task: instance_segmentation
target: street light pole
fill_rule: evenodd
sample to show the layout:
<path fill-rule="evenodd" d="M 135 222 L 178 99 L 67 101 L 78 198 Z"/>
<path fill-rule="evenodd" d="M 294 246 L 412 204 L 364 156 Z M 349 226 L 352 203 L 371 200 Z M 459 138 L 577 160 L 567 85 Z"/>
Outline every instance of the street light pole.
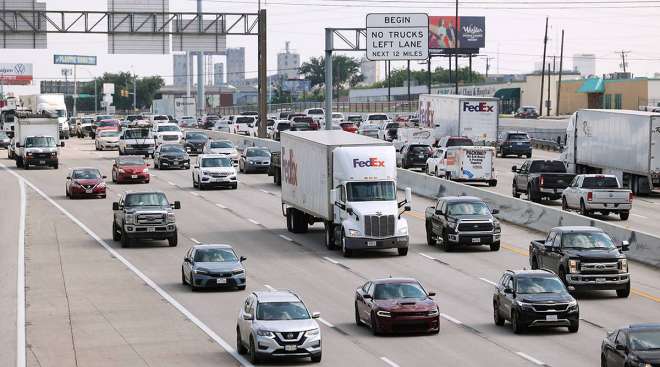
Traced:
<path fill-rule="evenodd" d="M 454 25 L 455 31 L 454 37 L 455 37 L 454 45 L 455 59 L 455 71 L 456 75 L 455 80 L 455 94 L 457 95 L 459 94 L 458 79 L 459 75 L 458 64 L 458 55 L 459 31 L 459 27 L 458 23 L 459 21 L 458 8 L 459 4 L 459 0 L 456 0 L 455 11 L 455 21 Z"/>

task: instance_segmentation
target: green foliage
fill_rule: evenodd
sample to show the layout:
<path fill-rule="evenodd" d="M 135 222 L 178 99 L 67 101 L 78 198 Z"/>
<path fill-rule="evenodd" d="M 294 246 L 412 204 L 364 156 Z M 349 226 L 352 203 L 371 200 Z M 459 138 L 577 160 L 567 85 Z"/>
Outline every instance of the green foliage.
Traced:
<path fill-rule="evenodd" d="M 390 78 L 391 82 L 391 87 L 400 87 L 406 85 L 407 79 L 407 68 L 391 70 L 391 74 Z M 450 82 L 449 71 L 450 70 L 439 67 L 437 67 L 431 74 L 432 85 L 445 84 Z M 428 82 L 427 70 L 411 70 L 411 84 L 416 85 L 426 85 Z M 469 68 L 459 68 L 458 75 L 458 79 L 461 84 L 469 82 L 470 78 Z M 482 82 L 486 79 L 482 75 L 474 71 L 472 73 L 472 83 L 477 83 Z M 381 88 L 389 86 L 387 79 L 368 86 L 370 88 Z M 452 69 L 452 78 L 455 77 L 455 73 Z"/>
<path fill-rule="evenodd" d="M 335 55 L 333 58 L 333 83 L 338 92 L 342 88 L 353 87 L 363 81 L 364 77 L 360 72 L 360 60 L 342 55 Z M 300 74 L 304 75 L 306 80 L 310 80 L 311 88 L 323 87 L 325 84 L 325 60 L 323 56 L 317 58 L 313 57 L 307 62 L 303 63 L 299 70 Z"/>
<path fill-rule="evenodd" d="M 104 83 L 113 83 L 115 86 L 115 92 L 113 98 L 113 104 L 117 110 L 133 110 L 133 84 L 135 79 L 137 93 L 136 108 L 141 109 L 149 109 L 156 94 L 165 83 L 163 79 L 159 76 L 143 77 L 142 78 L 128 72 L 121 72 L 119 73 L 104 73 L 102 77 L 96 78 L 96 92 L 98 97 L 99 105 L 102 99 Z M 83 111 L 94 111 L 94 98 L 78 99 L 78 110 Z M 94 94 L 94 80 L 82 87 L 79 93 L 84 94 Z"/>

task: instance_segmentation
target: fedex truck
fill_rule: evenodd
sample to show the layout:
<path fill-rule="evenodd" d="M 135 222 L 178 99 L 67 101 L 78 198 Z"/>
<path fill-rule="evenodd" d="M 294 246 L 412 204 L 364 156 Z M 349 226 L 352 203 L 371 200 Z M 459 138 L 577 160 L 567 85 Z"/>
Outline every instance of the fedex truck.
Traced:
<path fill-rule="evenodd" d="M 294 233 L 306 233 L 309 225 L 322 221 L 325 227 L 325 243 L 329 250 L 339 246 L 344 256 L 349 257 L 357 250 L 386 249 L 397 249 L 399 255 L 404 256 L 408 253 L 409 238 L 407 220 L 400 215 L 411 208 L 411 190 L 407 187 L 404 200 L 397 201 L 397 174 L 395 150 L 391 144 L 380 140 L 339 130 L 323 130 L 319 131 L 289 131 L 281 133 L 281 157 L 282 207 L 288 230 Z"/>
<path fill-rule="evenodd" d="M 460 95 L 439 95 L 428 94 L 419 96 L 419 109 L 420 127 L 433 128 L 434 136 L 437 140 L 445 136 L 465 136 L 470 138 L 478 145 L 495 145 L 499 130 L 499 99 L 492 97 L 466 96 Z"/>

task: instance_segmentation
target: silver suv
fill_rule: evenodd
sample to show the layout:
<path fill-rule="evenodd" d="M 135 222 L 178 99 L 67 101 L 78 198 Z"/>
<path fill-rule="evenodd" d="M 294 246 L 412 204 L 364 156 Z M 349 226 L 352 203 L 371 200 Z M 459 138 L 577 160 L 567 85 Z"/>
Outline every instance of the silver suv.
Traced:
<path fill-rule="evenodd" d="M 311 315 L 302 301 L 296 294 L 290 291 L 278 291 L 260 291 L 251 293 L 245 300 L 239 314 L 237 324 L 237 349 L 240 354 L 249 353 L 249 358 L 252 363 L 257 363 L 262 359 L 269 357 L 277 358 L 284 357 L 301 358 L 310 357 L 313 362 L 320 362 L 322 357 L 321 340 L 321 332 L 318 324 L 314 319 L 319 318 L 320 314 L 316 312 Z"/>

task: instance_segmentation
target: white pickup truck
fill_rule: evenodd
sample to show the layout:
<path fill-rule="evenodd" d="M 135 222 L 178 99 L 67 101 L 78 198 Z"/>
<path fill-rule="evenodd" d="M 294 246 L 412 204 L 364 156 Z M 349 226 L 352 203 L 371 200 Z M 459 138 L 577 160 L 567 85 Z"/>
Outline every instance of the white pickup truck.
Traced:
<path fill-rule="evenodd" d="M 622 220 L 627 220 L 632 206 L 633 195 L 631 190 L 622 188 L 617 177 L 612 175 L 588 174 L 576 175 L 572 182 L 562 193 L 562 210 L 568 210 L 573 209 L 578 210 L 582 215 L 589 216 L 596 212 L 606 216 L 612 213 L 618 214 Z"/>

